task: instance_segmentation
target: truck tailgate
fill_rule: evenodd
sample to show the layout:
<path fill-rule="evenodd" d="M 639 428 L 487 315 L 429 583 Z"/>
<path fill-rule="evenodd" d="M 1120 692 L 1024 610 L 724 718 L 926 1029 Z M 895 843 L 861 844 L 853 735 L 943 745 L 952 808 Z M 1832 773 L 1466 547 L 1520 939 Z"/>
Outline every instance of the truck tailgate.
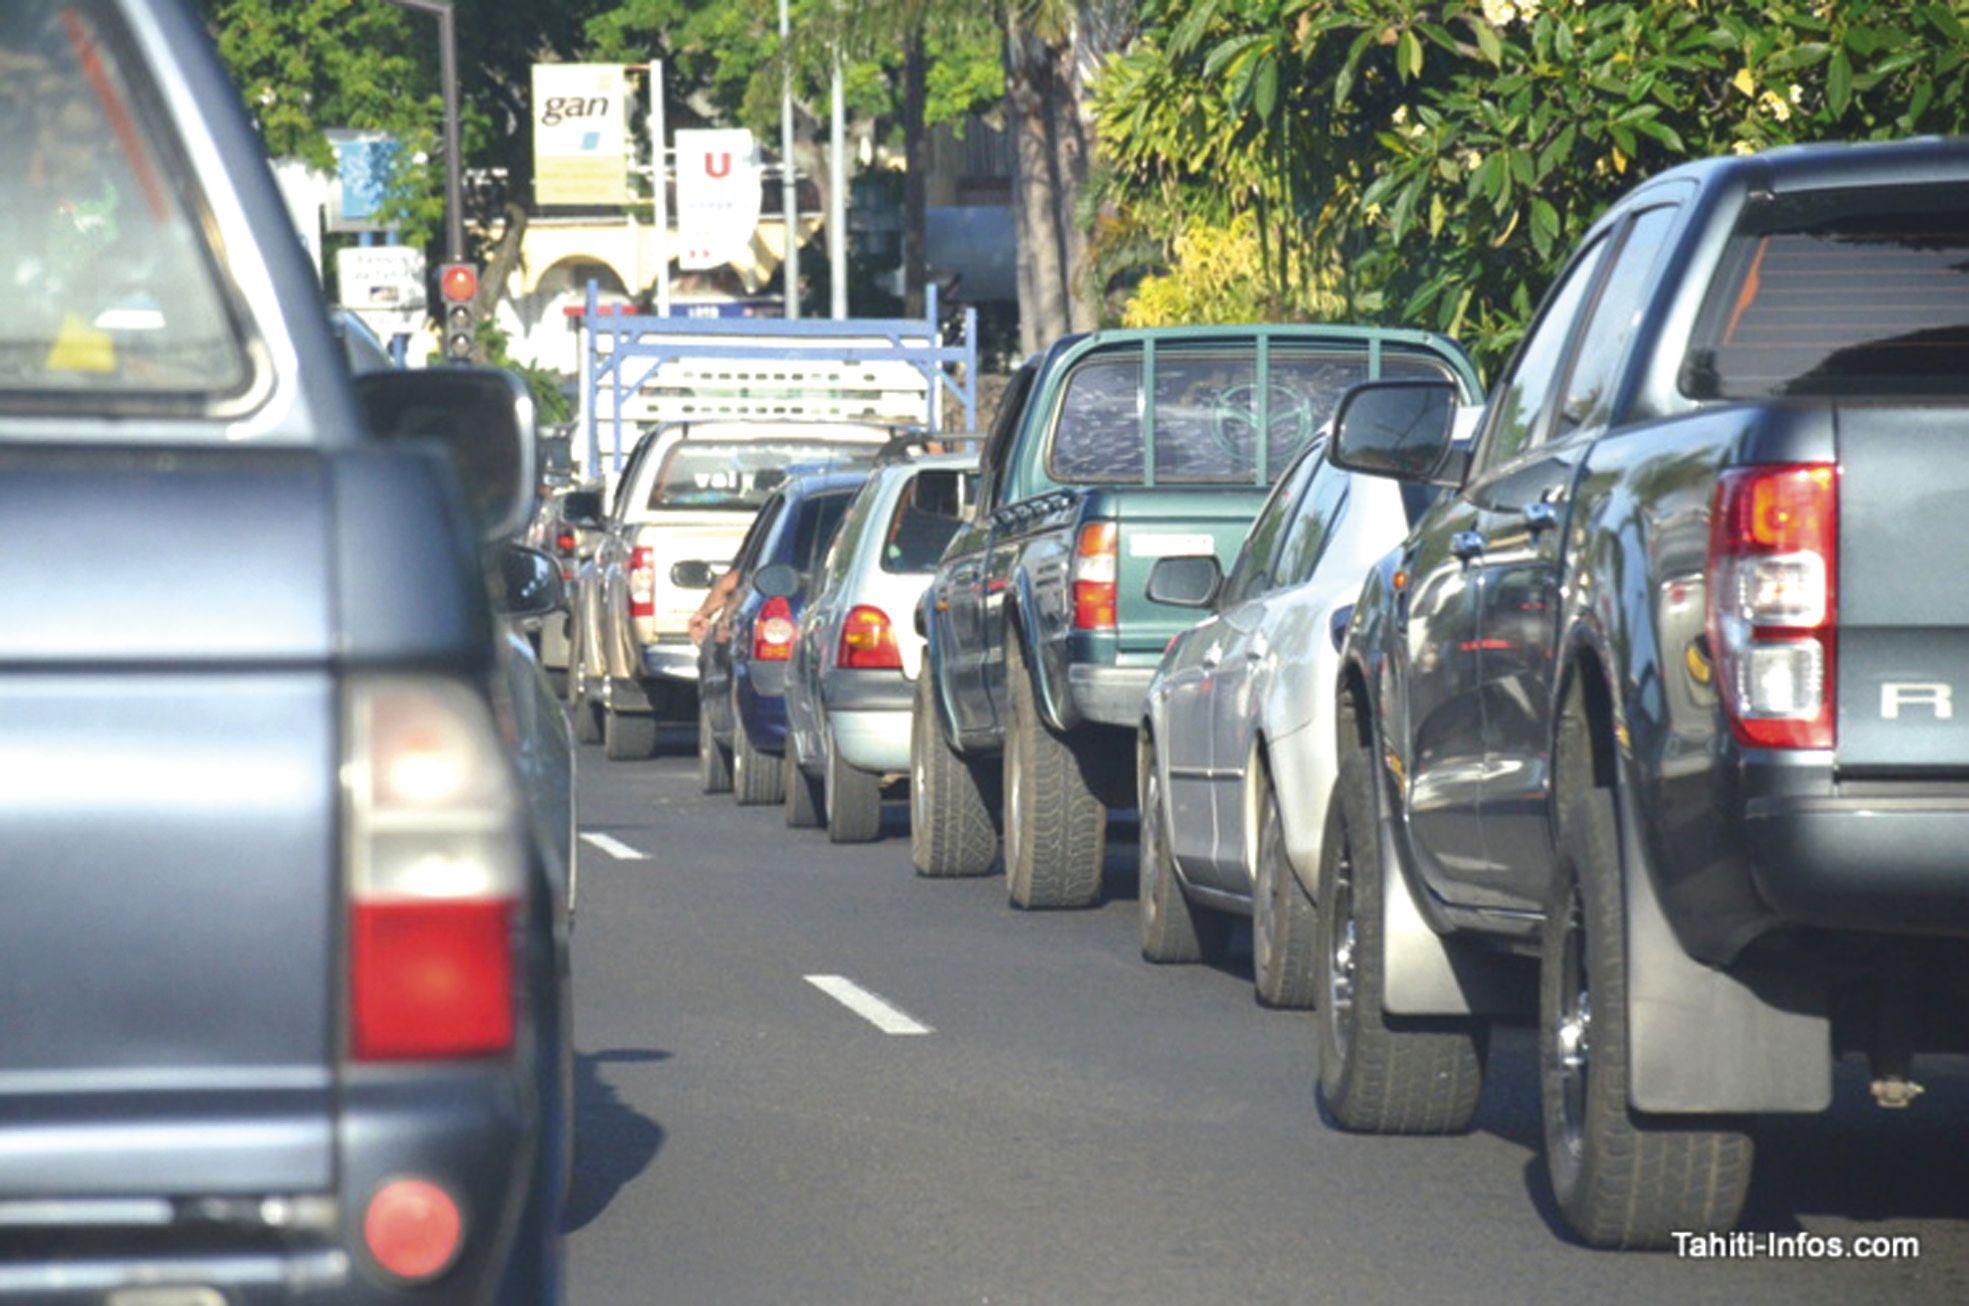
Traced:
<path fill-rule="evenodd" d="M 332 1184 L 340 881 L 336 782 L 338 738 L 326 481 L 319 458 L 228 453 L 8 458 L 0 470 L 0 515 L 61 525 L 60 567 L 35 530 L 0 538 L 0 606 L 11 615 L 0 638 L 0 994 L 0 1198 L 321 1191 Z"/>
<path fill-rule="evenodd" d="M 1852 404 L 1837 409 L 1837 444 L 1841 469 L 1839 525 L 1836 764 L 1844 772 L 1969 774 L 1969 589 L 1957 581 L 1969 556 L 1969 467 L 1961 458 L 1969 414 L 1964 408 Z"/>
<path fill-rule="evenodd" d="M 636 545 L 652 547 L 656 565 L 653 625 L 637 631 L 638 639 L 647 642 L 659 635 L 685 635 L 689 617 L 703 603 L 707 590 L 682 588 L 671 581 L 671 566 L 680 561 L 701 560 L 711 564 L 714 575 L 725 570 L 740 546 L 754 514 L 693 512 L 671 514 L 637 528 Z"/>
<path fill-rule="evenodd" d="M 1269 491 L 1269 487 L 1191 488 L 1136 487 L 1099 492 L 1096 511 L 1113 504 L 1111 515 L 1119 520 L 1118 582 L 1120 654 L 1158 660 L 1172 638 L 1198 621 L 1198 611 L 1151 602 L 1145 594 L 1150 573 L 1159 557 L 1213 554 L 1227 574 L 1253 520 Z"/>

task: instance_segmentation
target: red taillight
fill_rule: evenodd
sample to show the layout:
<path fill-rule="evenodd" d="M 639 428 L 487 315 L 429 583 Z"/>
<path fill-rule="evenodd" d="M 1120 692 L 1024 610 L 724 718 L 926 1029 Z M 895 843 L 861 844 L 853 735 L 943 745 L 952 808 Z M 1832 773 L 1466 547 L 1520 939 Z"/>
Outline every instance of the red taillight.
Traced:
<path fill-rule="evenodd" d="M 752 657 L 754 661 L 782 661 L 790 658 L 796 630 L 790 604 L 785 597 L 776 596 L 765 601 L 755 621 Z"/>
<path fill-rule="evenodd" d="M 573 555 L 577 549 L 577 538 L 574 532 L 563 529 L 555 535 L 554 546 L 561 555 Z"/>
<path fill-rule="evenodd" d="M 855 669 L 901 670 L 902 661 L 891 623 L 886 613 L 872 606 L 862 605 L 851 609 L 843 623 L 836 660 L 841 668 Z"/>
<path fill-rule="evenodd" d="M 403 1280 L 420 1281 L 435 1277 L 451 1266 L 462 1241 L 463 1218 L 455 1200 L 439 1185 L 420 1179 L 397 1179 L 386 1184 L 370 1199 L 363 1218 L 364 1244 L 382 1268 Z"/>
<path fill-rule="evenodd" d="M 351 928 L 353 996 L 352 1051 L 359 1060 L 433 1059 L 487 1055 L 505 1051 L 513 1045 L 512 942 L 514 901 L 409 901 L 355 902 Z"/>
<path fill-rule="evenodd" d="M 641 619 L 653 618 L 655 612 L 654 601 L 655 575 L 652 548 L 646 547 L 637 547 L 632 550 L 628 580 L 629 584 L 630 614 L 632 618 Z"/>
<path fill-rule="evenodd" d="M 357 1060 L 423 1060 L 500 1055 L 514 1047 L 517 922 L 526 859 L 519 794 L 488 706 L 469 687 L 448 680 L 403 678 L 352 683 L 345 740 L 345 839 L 349 864 L 349 1049 Z"/>
<path fill-rule="evenodd" d="M 1760 748 L 1825 749 L 1835 746 L 1835 693 L 1838 470 L 1831 464 L 1787 464 L 1730 469 L 1721 475 L 1713 507 L 1707 575 L 1707 634 L 1717 669 L 1716 682 L 1726 717 L 1738 742 Z"/>
<path fill-rule="evenodd" d="M 1117 623 L 1118 587 L 1118 525 L 1113 522 L 1096 522 L 1083 526 L 1078 535 L 1073 565 L 1074 627 L 1081 630 L 1113 630 Z"/>

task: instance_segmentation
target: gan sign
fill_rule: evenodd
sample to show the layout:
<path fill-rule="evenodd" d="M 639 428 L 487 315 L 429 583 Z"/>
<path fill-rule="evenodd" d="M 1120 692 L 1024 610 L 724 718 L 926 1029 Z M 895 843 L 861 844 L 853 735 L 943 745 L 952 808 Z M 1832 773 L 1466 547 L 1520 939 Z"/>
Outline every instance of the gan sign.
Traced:
<path fill-rule="evenodd" d="M 585 64 L 534 65 L 532 77 L 532 119 L 535 159 L 536 202 L 542 205 L 615 205 L 629 199 L 625 69 L 619 65 Z"/>

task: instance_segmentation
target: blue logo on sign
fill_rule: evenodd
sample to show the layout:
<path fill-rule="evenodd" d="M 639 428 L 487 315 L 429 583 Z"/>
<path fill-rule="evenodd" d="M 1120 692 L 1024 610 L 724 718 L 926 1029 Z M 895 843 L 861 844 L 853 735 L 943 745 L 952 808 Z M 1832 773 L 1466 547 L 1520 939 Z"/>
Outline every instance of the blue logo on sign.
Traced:
<path fill-rule="evenodd" d="M 581 148 L 583 152 L 592 152 L 599 149 L 602 134 L 598 131 L 584 133 Z"/>

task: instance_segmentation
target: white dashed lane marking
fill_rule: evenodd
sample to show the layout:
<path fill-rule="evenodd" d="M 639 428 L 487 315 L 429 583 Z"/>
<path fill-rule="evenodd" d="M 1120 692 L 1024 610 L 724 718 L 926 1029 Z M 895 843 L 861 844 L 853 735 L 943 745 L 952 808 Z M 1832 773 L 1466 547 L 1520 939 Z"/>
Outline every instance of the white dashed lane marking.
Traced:
<path fill-rule="evenodd" d="M 914 1019 L 885 1000 L 842 976 L 832 975 L 806 975 L 805 980 L 885 1033 L 892 1035 L 927 1035 L 935 1032 L 933 1028 Z"/>
<path fill-rule="evenodd" d="M 579 836 L 581 840 L 601 850 L 616 860 L 627 861 L 647 860 L 646 854 L 604 833 L 583 832 Z"/>

